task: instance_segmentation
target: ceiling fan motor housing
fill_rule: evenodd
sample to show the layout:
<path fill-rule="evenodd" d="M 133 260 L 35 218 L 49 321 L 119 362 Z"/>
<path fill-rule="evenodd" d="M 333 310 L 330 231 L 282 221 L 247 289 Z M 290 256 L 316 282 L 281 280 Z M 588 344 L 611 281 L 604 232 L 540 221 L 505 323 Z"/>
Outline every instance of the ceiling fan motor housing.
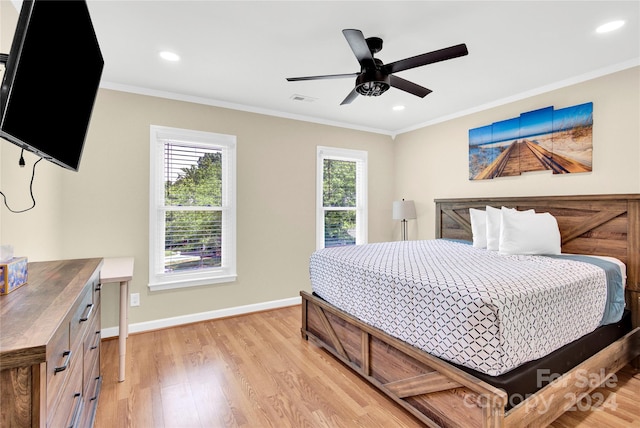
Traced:
<path fill-rule="evenodd" d="M 383 42 L 382 38 L 376 37 L 370 37 L 366 39 L 366 41 L 367 45 L 372 54 L 378 53 L 382 50 Z"/>
<path fill-rule="evenodd" d="M 360 95 L 367 96 L 378 96 L 387 91 L 390 87 L 390 80 L 389 75 L 378 69 L 369 69 L 363 71 L 356 79 L 356 90 Z"/>

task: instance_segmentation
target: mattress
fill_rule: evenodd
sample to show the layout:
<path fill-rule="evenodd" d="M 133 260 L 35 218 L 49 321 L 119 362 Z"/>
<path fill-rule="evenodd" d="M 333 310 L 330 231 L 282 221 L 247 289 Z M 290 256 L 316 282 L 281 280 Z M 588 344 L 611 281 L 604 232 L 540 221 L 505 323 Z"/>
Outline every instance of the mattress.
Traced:
<path fill-rule="evenodd" d="M 329 248 L 315 251 L 310 258 L 310 276 L 313 291 L 325 300 L 359 319 L 433 355 L 492 376 L 500 375 L 524 363 L 540 358 L 596 329 L 603 319 L 609 293 L 606 270 L 601 267 L 587 262 L 557 257 L 518 255 L 503 255 L 463 243 L 446 240 L 392 242 Z"/>
<path fill-rule="evenodd" d="M 504 390 L 508 396 L 508 401 L 505 410 L 509 410 L 556 378 L 565 373 L 622 337 L 632 330 L 631 315 L 630 310 L 624 310 L 621 320 L 615 323 L 600 326 L 595 330 L 539 359 L 528 362 L 510 371 L 499 376 L 490 376 L 461 365 L 455 365 L 465 371 L 497 388 Z"/>

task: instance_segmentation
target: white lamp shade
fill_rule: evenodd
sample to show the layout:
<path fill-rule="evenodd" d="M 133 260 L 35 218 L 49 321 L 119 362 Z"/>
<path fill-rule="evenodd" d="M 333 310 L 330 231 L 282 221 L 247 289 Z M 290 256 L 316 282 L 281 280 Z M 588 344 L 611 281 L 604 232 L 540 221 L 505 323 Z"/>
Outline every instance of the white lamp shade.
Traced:
<path fill-rule="evenodd" d="M 415 205 L 413 200 L 403 200 L 401 201 L 394 201 L 393 203 L 392 218 L 395 220 L 416 219 L 416 214 Z"/>

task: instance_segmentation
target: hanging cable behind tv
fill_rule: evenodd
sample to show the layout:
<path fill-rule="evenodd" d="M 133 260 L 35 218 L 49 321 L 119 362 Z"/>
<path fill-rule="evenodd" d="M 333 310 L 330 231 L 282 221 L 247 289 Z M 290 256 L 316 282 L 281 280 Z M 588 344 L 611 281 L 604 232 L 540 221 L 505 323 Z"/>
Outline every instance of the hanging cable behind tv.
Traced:
<path fill-rule="evenodd" d="M 28 208 L 20 210 L 15 210 L 11 208 L 8 204 L 6 196 L 1 190 L 0 194 L 3 198 L 4 203 L 8 210 L 13 213 L 22 213 L 30 210 L 34 208 L 36 204 L 35 198 L 33 192 L 33 185 L 35 174 L 36 165 L 44 158 L 40 158 L 34 162 L 32 169 L 31 179 L 30 180 L 29 191 L 32 202 L 32 206 Z M 25 163 L 23 155 L 24 153 L 24 149 L 22 149 L 19 164 L 21 168 L 25 166 Z"/>

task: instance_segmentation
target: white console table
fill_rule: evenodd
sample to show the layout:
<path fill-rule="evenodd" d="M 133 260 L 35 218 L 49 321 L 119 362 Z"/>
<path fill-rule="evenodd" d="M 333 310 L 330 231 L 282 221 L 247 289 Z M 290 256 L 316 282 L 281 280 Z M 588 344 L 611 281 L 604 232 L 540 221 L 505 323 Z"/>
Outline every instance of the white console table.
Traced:
<path fill-rule="evenodd" d="M 119 383 L 125 380 L 126 342 L 128 335 L 128 297 L 129 281 L 133 278 L 134 264 L 134 257 L 121 257 L 119 258 L 105 258 L 101 269 L 100 278 L 100 284 L 115 283 L 120 283 L 119 324 Z"/>

